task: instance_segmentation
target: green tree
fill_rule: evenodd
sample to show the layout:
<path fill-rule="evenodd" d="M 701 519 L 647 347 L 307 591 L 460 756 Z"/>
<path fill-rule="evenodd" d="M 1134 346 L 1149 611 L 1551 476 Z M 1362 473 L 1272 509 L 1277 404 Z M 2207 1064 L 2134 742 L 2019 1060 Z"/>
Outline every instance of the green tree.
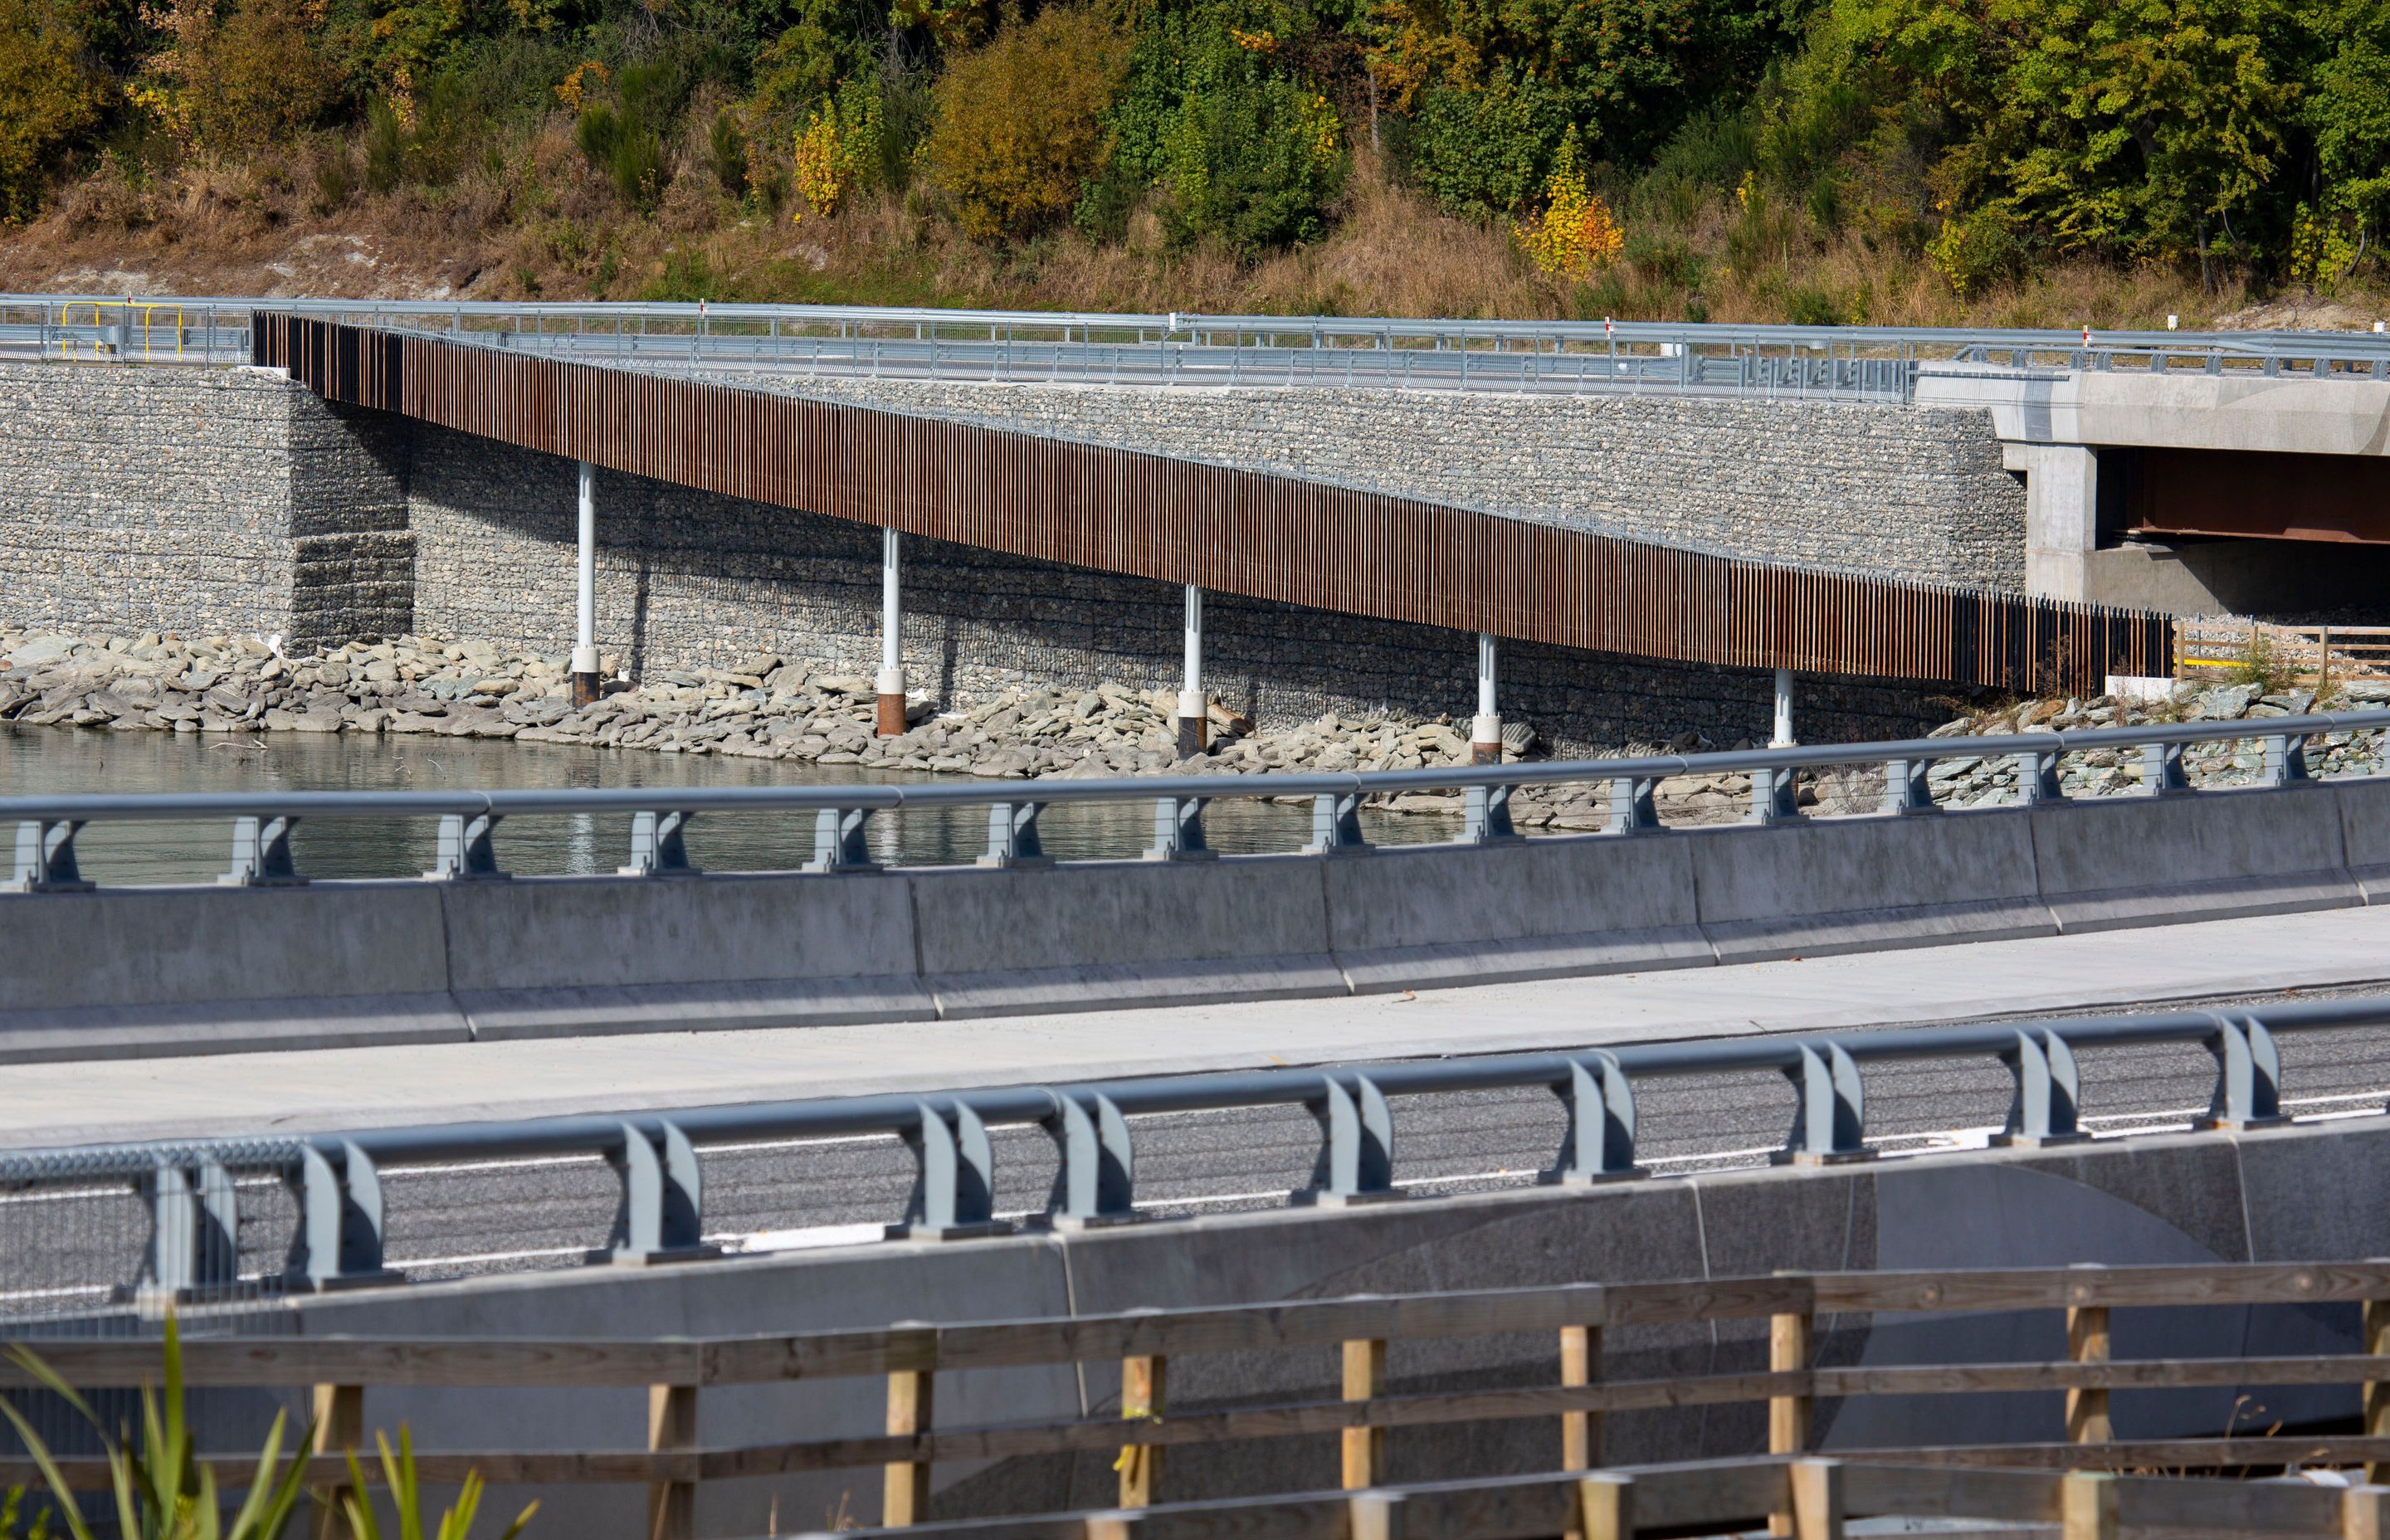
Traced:
<path fill-rule="evenodd" d="M 1025 237 L 1067 216 L 1107 158 L 1109 133 L 1106 121 L 1119 80 L 1123 41 L 1111 23 L 1089 9 L 1055 6 L 1028 22 L 1005 28 L 985 45 L 952 59 L 936 90 L 936 120 L 925 146 L 931 176 L 967 235 L 984 240 Z"/>
<path fill-rule="evenodd" d="M 2276 181 L 2292 150 L 2285 135 L 2300 94 L 2295 19 L 2281 0 L 1845 0 L 1859 11 L 1859 29 L 1919 93 L 1950 114 L 1957 131 L 1934 174 L 1946 220 L 1973 227 L 1962 242 L 1947 228 L 1941 247 L 1986 243 L 1985 220 L 2002 225 L 2032 249 L 2128 257 L 2211 259 L 2218 241 L 2249 242 L 2268 216 Z"/>
<path fill-rule="evenodd" d="M 45 176 L 58 170 L 60 153 L 97 127 L 107 95 L 104 81 L 93 64 L 78 18 L 70 7 L 39 0 L 0 0 L 0 225 L 30 218 L 39 208 Z"/>

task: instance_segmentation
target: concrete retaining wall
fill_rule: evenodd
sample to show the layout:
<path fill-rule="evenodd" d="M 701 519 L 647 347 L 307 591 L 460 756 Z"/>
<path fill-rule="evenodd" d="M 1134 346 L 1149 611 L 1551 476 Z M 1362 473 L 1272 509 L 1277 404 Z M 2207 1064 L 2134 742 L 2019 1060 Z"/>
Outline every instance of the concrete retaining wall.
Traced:
<path fill-rule="evenodd" d="M 909 1020 L 1309 995 L 1705 964 L 2358 905 L 2390 879 L 2390 778 L 1939 814 L 1394 849 L 1325 858 L 1274 854 L 1182 863 L 1086 862 L 1038 869 L 913 868 L 841 875 L 778 873 L 659 879 L 567 878 L 452 883 L 328 882 L 300 890 L 148 889 L 0 897 L 0 1061 L 214 1052 L 347 1043 Z"/>
<path fill-rule="evenodd" d="M 1574 1190 L 1540 1188 L 1338 1211 L 1275 1210 L 1086 1233 L 741 1257 L 658 1271 L 605 1267 L 376 1290 L 291 1303 L 296 1330 L 315 1333 L 518 1335 L 571 1338 L 787 1331 L 920 1319 L 959 1321 L 1416 1290 L 1721 1277 L 1796 1270 L 2334 1260 L 2390 1252 L 2390 1125 L 2371 1119 L 2251 1134 L 2143 1136 L 2049 1152 L 1920 1157 L 1821 1170 L 1747 1170 Z M 641 1392 L 374 1391 L 367 1423 L 411 1424 L 419 1445 L 456 1449 L 639 1446 L 646 1428 Z M 1875 1366 L 2062 1358 L 2063 1321 L 2052 1311 L 1819 1321 L 1818 1363 Z M 1894 1443 L 2061 1439 L 2060 1394 L 1829 1400 L 1818 1406 L 1818 1439 L 1828 1451 Z M 2354 1352 L 2355 1306 L 2118 1312 L 2119 1358 Z M 699 1442 L 725 1445 L 880 1431 L 882 1385 L 869 1379 L 700 1392 Z M 2356 1414 L 2355 1388 L 2251 1386 L 2183 1393 L 2118 1392 L 2112 1408 L 2120 1438 L 2217 1432 L 2232 1421 L 2304 1426 Z M 725 1536 L 815 1528 L 838 1510 L 867 1524 L 878 1515 L 878 1470 L 706 1484 L 699 1494 L 699 1533 Z M 1099 1364 L 939 1377 L 936 1415 L 948 1423 L 1104 1414 L 1118 1407 L 1117 1369 Z M 1026 1459 L 937 1470 L 933 1512 L 959 1516 L 1108 1505 L 1115 1480 L 1108 1457 Z M 1171 1409 L 1339 1394 L 1333 1349 L 1180 1356 L 1170 1365 Z M 1394 1480 L 1411 1482 L 1547 1467 L 1559 1437 L 1550 1418 L 1394 1431 L 1388 1456 Z M 1389 1358 L 1390 1393 L 1556 1381 L 1557 1343 L 1514 1335 L 1396 1344 Z M 1172 1450 L 1163 1496 L 1334 1486 L 1332 1437 Z M 1616 1415 L 1607 1419 L 1607 1457 L 1616 1463 L 1729 1456 L 1765 1447 L 1764 1408 L 1757 1405 Z M 1610 1330 L 1603 1346 L 1609 1379 L 1765 1368 L 1767 1323 Z M 635 1533 L 643 1512 L 635 1488 L 545 1491 L 543 1522 L 593 1539 Z M 534 1494 L 494 1494 L 507 1514 Z"/>

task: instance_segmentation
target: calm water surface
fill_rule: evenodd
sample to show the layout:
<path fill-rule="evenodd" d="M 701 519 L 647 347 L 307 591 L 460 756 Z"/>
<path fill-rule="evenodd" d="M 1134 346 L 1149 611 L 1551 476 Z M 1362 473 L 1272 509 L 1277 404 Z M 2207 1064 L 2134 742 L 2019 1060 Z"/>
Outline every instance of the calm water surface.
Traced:
<path fill-rule="evenodd" d="M 776 761 L 656 754 L 487 739 L 275 734 L 257 738 L 0 725 L 0 795 L 96 793 L 812 785 L 903 781 L 952 783 L 971 779 Z M 229 865 L 231 827 L 217 823 L 93 824 L 76 841 L 84 876 L 102 883 L 208 882 Z M 302 823 L 293 839 L 300 872 L 322 878 L 418 876 L 434 861 L 435 819 L 341 819 Z M 508 818 L 496 836 L 502 866 L 522 875 L 610 873 L 628 857 L 630 815 Z M 686 836 L 692 862 L 719 871 L 796 868 L 813 854 L 812 814 L 786 812 L 699 816 Z M 970 862 L 986 847 L 985 809 L 915 809 L 874 815 L 868 828 L 878 860 L 910 865 Z M 1151 804 L 1141 803 L 1052 806 L 1039 819 L 1047 853 L 1060 859 L 1128 858 L 1151 842 Z M 1204 819 L 1213 846 L 1228 854 L 1293 850 L 1309 839 L 1309 808 L 1235 800 L 1211 803 Z M 1364 832 L 1372 842 L 1399 843 L 1453 838 L 1457 818 L 1364 812 Z"/>

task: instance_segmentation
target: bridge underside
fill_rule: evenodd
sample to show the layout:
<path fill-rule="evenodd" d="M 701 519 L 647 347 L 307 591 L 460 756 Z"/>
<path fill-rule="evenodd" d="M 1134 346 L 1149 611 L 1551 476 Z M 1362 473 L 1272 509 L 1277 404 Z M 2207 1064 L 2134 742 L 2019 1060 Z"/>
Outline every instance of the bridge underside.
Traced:
<path fill-rule="evenodd" d="M 318 395 L 662 481 L 1024 557 L 1343 613 L 1644 658 L 2030 690 L 2096 692 L 2105 674 L 2166 673 L 2171 635 L 2162 617 L 2106 607 L 1729 558 L 1374 492 L 866 406 L 825 403 L 263 313 L 254 324 L 255 363 L 286 369 Z"/>
<path fill-rule="evenodd" d="M 2160 536 L 2199 536 L 2390 545 L 2390 458 L 2169 448 L 2101 449 L 2101 476 L 2116 478 L 2120 521 L 2127 533 Z"/>

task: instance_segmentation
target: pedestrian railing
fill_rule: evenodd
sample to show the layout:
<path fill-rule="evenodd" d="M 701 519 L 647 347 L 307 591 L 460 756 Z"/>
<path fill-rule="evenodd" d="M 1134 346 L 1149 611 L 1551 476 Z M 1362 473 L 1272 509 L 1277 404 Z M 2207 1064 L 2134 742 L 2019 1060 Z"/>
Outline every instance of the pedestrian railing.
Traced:
<path fill-rule="evenodd" d="M 646 1449 L 436 1451 L 416 1457 L 424 1482 L 457 1482 L 470 1469 L 495 1483 L 646 1483 L 652 1535 L 689 1535 L 697 1487 L 705 1482 L 880 1467 L 884 1526 L 919 1525 L 932 1516 L 937 1463 L 1116 1454 L 1118 1508 L 1102 1514 L 1003 1520 L 1008 1534 L 1101 1535 L 1149 1514 L 1158 1534 L 1215 1503 L 1169 1506 L 1168 1450 L 1336 1435 L 1339 1491 L 1389 1503 L 1388 1431 L 1496 1422 L 1548 1424 L 1552 1471 L 1600 1471 L 1608 1419 L 1645 1410 L 1764 1403 L 1770 1456 L 1797 1457 L 1817 1447 L 1818 1402 L 1859 1397 L 2047 1392 L 2063 1443 L 1996 1445 L 1934 1443 L 1931 1413 L 1915 1418 L 1921 1435 L 1899 1458 L 1948 1467 L 1937 1484 L 1913 1464 L 1843 1483 L 1843 1507 L 2000 1494 L 1992 1516 L 2043 1519 L 2073 1493 L 2046 1474 L 2002 1478 L 1974 1468 L 2185 1469 L 2325 1464 L 2390 1468 L 2390 1262 L 1795 1274 L 1388 1295 L 762 1335 L 650 1340 L 278 1337 L 186 1341 L 182 1367 L 186 1385 L 304 1390 L 354 1429 L 368 1388 L 646 1389 L 651 1433 Z M 1544 1477 L 1508 1489 L 1541 1521 L 1568 1514 L 1553 1503 L 1633 1501 L 1614 1533 L 1787 1513 L 1831 1497 L 1831 1471 L 1779 1460 L 1703 1468 L 1708 1494 L 1662 1470 L 1620 1472 L 1602 1492 Z M 2117 1441 L 2109 1410 L 2113 1391 L 2345 1385 L 2363 1415 L 2358 1433 Z M 2138 1359 L 2112 1355 L 2111 1313 L 2121 1308 L 2355 1305 L 2351 1353 Z M 1820 1318 L 1841 1330 L 1905 1315 L 2063 1312 L 2068 1355 L 2045 1361 L 1837 1366 L 1820 1363 Z M 884 1381 L 885 1430 L 710 1446 L 698 1442 L 700 1396 L 723 1388 L 858 1379 Z M 1117 1364 L 1124 1388 L 1115 1409 L 962 1425 L 936 1416 L 938 1377 L 970 1371 Z M 1166 1395 L 1174 1363 L 1227 1353 L 1283 1356 L 1324 1349 L 1342 1357 L 1339 1395 L 1176 1407 Z M 1545 1383 L 1519 1384 L 1516 1352 L 1472 1384 L 1401 1392 L 1388 1373 L 1389 1350 L 1435 1340 L 1542 1337 L 1549 1345 Z M 1658 1328 L 1766 1322 L 1766 1367 L 1636 1377 Z M 79 1389 L 146 1384 L 160 1371 L 156 1343 L 83 1339 L 37 1344 L 52 1369 Z M 2222 1499 L 2199 1526 L 2336 1534 L 2340 1492 Z M 1201 1528 L 1204 1534 L 1304 1534 L 1358 1513 L 1354 1498 L 1311 1495 L 1239 1508 L 1257 1528 Z M 1502 1482 L 1415 1488 L 1424 1534 L 1557 1534 L 1569 1524 L 1489 1529 L 1434 1522 L 1436 1493 L 1505 1489 Z M 70 1483 L 104 1486 L 104 1459 L 60 1460 Z M 344 1482 L 346 1465 L 330 1449 L 313 1457 L 310 1482 Z M 22 1457 L 0 1462 L 0 1484 L 40 1479 Z M 1298 1447 L 1271 1463 L 1282 1474 L 1327 1458 Z M 35 1379 L 14 1362 L 0 1367 L 0 1388 L 32 1388 Z M 235 1463 L 218 1469 L 227 1487 L 247 1474 Z"/>
<path fill-rule="evenodd" d="M 2164 797 L 2228 794 L 2191 789 L 2183 751 L 2201 742 L 2250 741 L 2265 745 L 2259 784 L 2278 788 L 2309 780 L 2308 746 L 2332 736 L 2390 729 L 2390 709 L 2264 718 L 1642 757 L 1336 774 L 1195 776 L 923 784 L 408 792 L 287 792 L 0 797 L 0 824 L 18 828 L 13 886 L 19 892 L 86 891 L 74 841 L 92 823 L 230 820 L 232 860 L 221 881 L 246 886 L 302 883 L 290 840 L 302 819 L 437 818 L 438 848 L 431 880 L 505 879 L 497 832 L 508 817 L 629 814 L 633 824 L 623 876 L 666 879 L 696 875 L 685 840 L 691 820 L 709 814 L 785 813 L 812 818 L 815 844 L 806 871 L 847 874 L 880 869 L 867 836 L 871 817 L 907 807 L 985 809 L 989 832 L 982 866 L 1049 866 L 1037 828 L 1043 810 L 1057 803 L 1150 802 L 1155 812 L 1149 860 L 1211 858 L 1203 820 L 1208 803 L 1227 799 L 1297 799 L 1312 804 L 1310 855 L 1346 858 L 1368 853 L 1357 815 L 1371 800 L 1426 790 L 1461 793 L 1463 843 L 1492 844 L 1519 839 L 1509 804 L 1520 786 L 1596 785 L 1607 790 L 1609 834 L 1637 836 L 1663 833 L 1656 790 L 1674 776 L 1748 776 L 1751 824 L 1801 821 L 1797 776 L 1824 767 L 1874 767 L 1884 778 L 1880 812 L 1903 815 L 1937 815 L 1929 773 L 1940 760 L 2012 759 L 2020 802 L 2062 802 L 2062 759 L 2070 754 L 2139 751 L 2146 794 Z"/>

